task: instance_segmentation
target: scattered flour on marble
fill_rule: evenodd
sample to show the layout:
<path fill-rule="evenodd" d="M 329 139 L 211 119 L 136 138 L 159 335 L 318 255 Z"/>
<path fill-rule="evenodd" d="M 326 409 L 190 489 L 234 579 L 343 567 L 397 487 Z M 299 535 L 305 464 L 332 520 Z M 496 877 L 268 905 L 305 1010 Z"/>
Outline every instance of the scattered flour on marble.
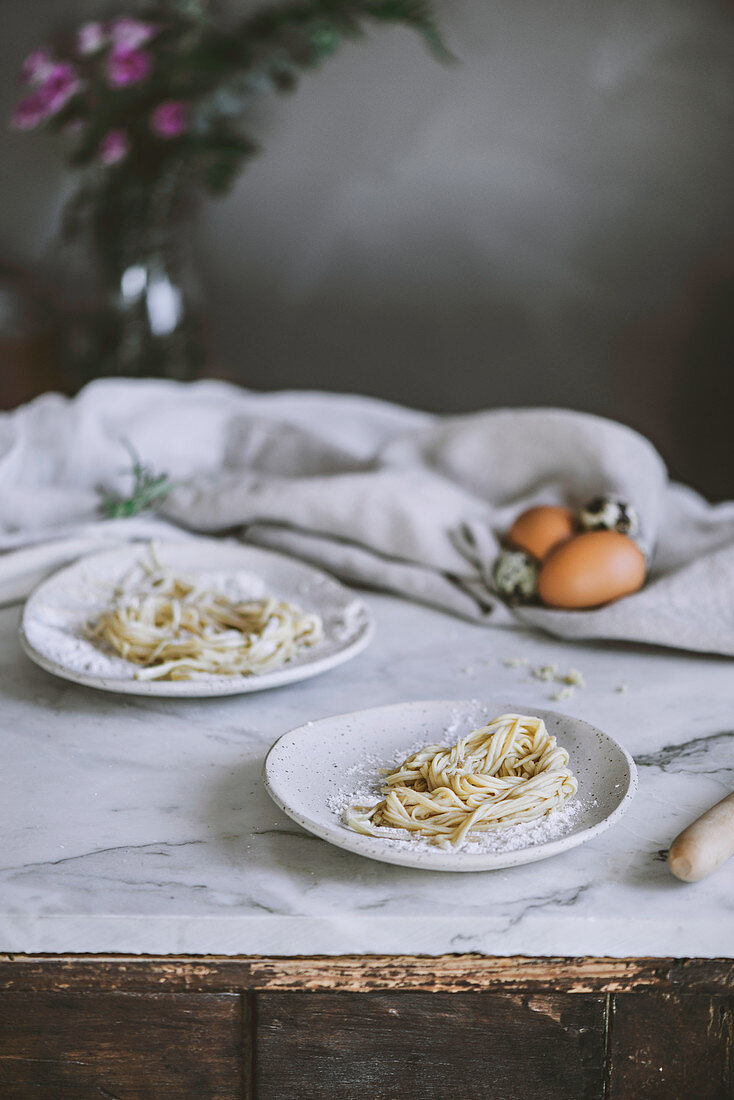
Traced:
<path fill-rule="evenodd" d="M 554 701 L 560 701 L 572 698 L 577 688 L 582 688 L 586 686 L 585 678 L 581 671 L 575 668 L 569 668 L 567 672 L 560 671 L 558 664 L 548 664 L 537 666 L 531 666 L 528 658 L 520 657 L 504 658 L 502 664 L 509 668 L 526 670 L 532 679 L 550 683 L 554 682 L 562 685 L 548 697 Z"/>
<path fill-rule="evenodd" d="M 547 682 L 557 678 L 558 670 L 558 666 L 554 664 L 536 667 L 531 669 L 531 676 L 536 679 Z"/>

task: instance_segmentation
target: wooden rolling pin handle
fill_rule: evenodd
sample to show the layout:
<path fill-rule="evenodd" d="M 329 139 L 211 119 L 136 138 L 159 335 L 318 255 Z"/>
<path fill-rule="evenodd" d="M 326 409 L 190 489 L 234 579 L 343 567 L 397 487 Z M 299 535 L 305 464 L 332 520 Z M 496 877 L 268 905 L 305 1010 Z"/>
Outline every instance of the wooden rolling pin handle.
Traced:
<path fill-rule="evenodd" d="M 716 804 L 680 833 L 673 842 L 668 852 L 668 862 L 673 875 L 686 882 L 699 881 L 713 872 L 734 853 L 734 792 Z"/>

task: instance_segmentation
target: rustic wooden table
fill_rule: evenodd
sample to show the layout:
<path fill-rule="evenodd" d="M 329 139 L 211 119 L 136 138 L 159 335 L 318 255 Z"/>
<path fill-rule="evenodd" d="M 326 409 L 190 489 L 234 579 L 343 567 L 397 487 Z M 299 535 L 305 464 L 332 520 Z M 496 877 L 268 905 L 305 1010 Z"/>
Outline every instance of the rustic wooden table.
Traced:
<path fill-rule="evenodd" d="M 723 1098 L 731 1096 L 734 966 L 731 960 L 542 958 L 462 956 L 433 957 L 364 956 L 304 958 L 77 956 L 3 958 L 0 962 L 1 1096 L 83 1099 L 88 1097 L 225 1098 L 361 1100 L 380 1097 L 424 1100 L 506 1098 Z"/>
<path fill-rule="evenodd" d="M 667 870 L 663 850 L 683 824 L 723 795 L 734 771 L 730 662 L 632 647 L 568 646 L 524 631 L 488 630 L 389 598 L 369 597 L 379 620 L 376 641 L 363 656 L 316 681 L 250 697 L 184 702 L 114 697 L 55 680 L 29 663 L 16 646 L 17 609 L 0 610 L 0 682 L 3 728 L 2 867 L 0 873 L 0 1094 L 2 1100 L 120 1097 L 189 1100 L 222 1097 L 431 1100 L 474 1098 L 614 1097 L 620 1100 L 731 1097 L 734 1018 L 734 867 L 692 887 L 674 881 Z M 561 705 L 622 739 L 639 763 L 641 789 L 627 817 L 609 833 L 549 861 L 489 874 L 436 874 L 379 864 L 336 849 L 302 832 L 270 803 L 259 779 L 264 753 L 279 733 L 310 718 L 406 699 L 503 696 L 528 709 L 548 705 L 549 685 L 529 676 L 528 667 L 550 663 L 581 668 L 588 685 Z M 504 659 L 521 656 L 530 666 L 506 666 Z"/>

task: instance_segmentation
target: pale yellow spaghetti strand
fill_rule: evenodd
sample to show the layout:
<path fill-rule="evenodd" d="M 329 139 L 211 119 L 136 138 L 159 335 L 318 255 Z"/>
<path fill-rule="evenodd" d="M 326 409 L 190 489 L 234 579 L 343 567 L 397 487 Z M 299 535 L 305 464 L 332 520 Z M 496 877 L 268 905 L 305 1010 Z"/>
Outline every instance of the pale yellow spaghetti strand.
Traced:
<path fill-rule="evenodd" d="M 479 834 L 538 819 L 566 803 L 576 792 L 579 784 L 568 766 L 569 755 L 549 733 L 542 718 L 517 714 L 503 714 L 446 749 L 432 744 L 417 751 L 385 778 L 384 799 L 372 808 L 350 807 L 345 816 L 345 823 L 358 832 L 378 837 L 384 828 L 404 829 L 442 846 L 460 846 L 470 834 Z"/>
<path fill-rule="evenodd" d="M 89 626 L 90 635 L 102 641 L 121 657 L 139 666 L 135 678 L 181 680 L 210 675 L 254 675 L 279 667 L 324 637 L 321 618 L 275 597 L 234 601 L 198 582 L 196 577 L 178 576 L 164 569 L 154 559 L 151 566 L 142 563 L 143 577 L 135 587 L 117 589 L 110 606 Z"/>

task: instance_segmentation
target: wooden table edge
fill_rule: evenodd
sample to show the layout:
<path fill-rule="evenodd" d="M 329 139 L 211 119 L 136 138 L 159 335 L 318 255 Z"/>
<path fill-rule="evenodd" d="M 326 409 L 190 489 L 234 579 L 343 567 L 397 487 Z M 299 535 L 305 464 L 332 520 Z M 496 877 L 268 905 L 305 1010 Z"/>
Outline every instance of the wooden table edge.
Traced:
<path fill-rule="evenodd" d="M 473 954 L 430 956 L 390 956 L 378 955 L 306 956 L 67 954 L 0 953 L 0 992 L 72 992 L 95 991 L 189 993 L 245 992 L 359 992 L 396 991 L 464 993 L 471 992 L 533 992 L 541 990 L 572 993 L 676 992 L 681 993 L 731 993 L 734 989 L 734 958 L 659 958 L 486 956 Z"/>

